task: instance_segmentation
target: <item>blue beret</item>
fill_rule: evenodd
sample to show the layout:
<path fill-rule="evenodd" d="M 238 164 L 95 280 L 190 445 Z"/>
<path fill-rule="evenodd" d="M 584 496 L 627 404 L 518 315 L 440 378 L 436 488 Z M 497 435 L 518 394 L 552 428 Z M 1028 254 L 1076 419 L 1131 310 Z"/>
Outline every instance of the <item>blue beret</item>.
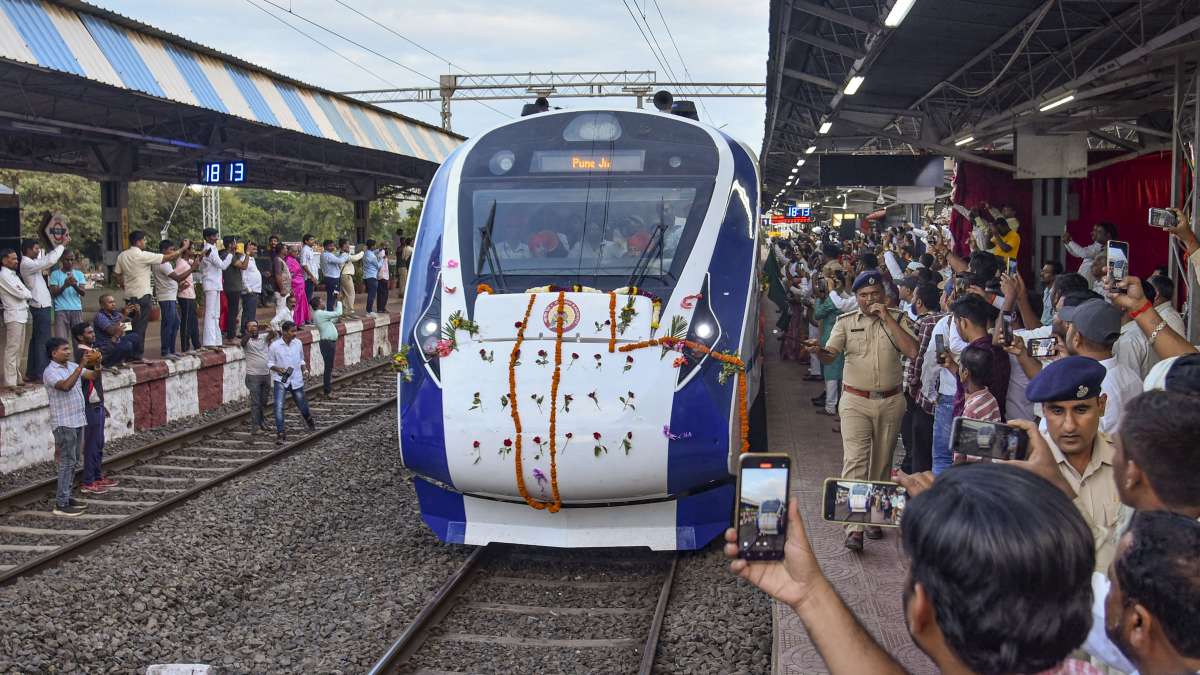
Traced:
<path fill-rule="evenodd" d="M 1107 372 L 1105 367 L 1095 359 L 1082 356 L 1070 356 L 1052 362 L 1044 367 L 1028 384 L 1025 395 L 1029 402 L 1043 402 L 1084 400 L 1097 397 L 1101 394 L 1101 386 Z"/>
<path fill-rule="evenodd" d="M 883 286 L 883 278 L 881 273 L 875 270 L 861 272 L 855 279 L 852 285 L 852 291 L 856 292 L 864 287 L 871 286 Z"/>

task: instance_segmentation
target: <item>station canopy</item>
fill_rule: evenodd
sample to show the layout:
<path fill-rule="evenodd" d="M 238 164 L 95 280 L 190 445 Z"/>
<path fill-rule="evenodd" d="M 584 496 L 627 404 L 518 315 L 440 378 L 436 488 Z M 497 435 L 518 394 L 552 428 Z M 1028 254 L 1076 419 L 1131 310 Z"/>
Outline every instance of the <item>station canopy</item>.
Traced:
<path fill-rule="evenodd" d="M 1011 170 L 1013 160 L 993 153 L 1012 153 L 1015 137 L 1028 132 L 1044 138 L 1073 133 L 1086 136 L 1087 151 L 1108 151 L 1126 157 L 1171 149 L 1173 104 L 1176 78 L 1189 83 L 1199 45 L 1200 3 L 1175 0 L 917 0 L 898 28 L 885 27 L 889 12 L 906 0 L 851 2 L 844 0 L 771 0 L 765 131 L 762 156 L 765 201 L 769 204 L 799 198 L 817 183 L 823 153 L 940 154 Z M 863 78 L 853 96 L 846 91 L 857 76 Z"/>
<path fill-rule="evenodd" d="M 418 189 L 428 183 L 434 170 L 464 138 L 440 128 L 298 81 L 95 6 L 73 0 L 0 0 L 0 165 L 11 168 L 75 173 L 101 180 L 157 180 L 196 183 L 200 161 L 243 160 L 244 186 L 322 192 L 366 200 L 390 189 Z"/>

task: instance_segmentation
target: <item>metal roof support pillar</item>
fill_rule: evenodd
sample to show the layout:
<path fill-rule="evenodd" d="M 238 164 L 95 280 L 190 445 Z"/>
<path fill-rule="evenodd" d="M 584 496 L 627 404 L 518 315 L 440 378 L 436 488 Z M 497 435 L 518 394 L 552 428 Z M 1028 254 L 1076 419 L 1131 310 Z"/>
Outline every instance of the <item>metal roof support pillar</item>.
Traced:
<path fill-rule="evenodd" d="M 1172 138 L 1170 186 L 1170 205 L 1175 208 L 1182 208 L 1179 192 L 1179 165 L 1182 158 L 1181 154 L 1183 150 L 1180 146 L 1180 123 L 1185 100 L 1185 58 L 1181 55 L 1176 58 L 1173 88 L 1173 98 L 1171 134 Z M 1178 259 L 1177 244 L 1174 237 L 1168 237 L 1168 265 L 1169 275 L 1172 280 L 1178 283 L 1180 263 Z M 1182 267 L 1186 268 L 1185 262 Z"/>
<path fill-rule="evenodd" d="M 370 204 L 370 200 L 362 199 L 355 199 L 353 202 L 355 234 L 355 240 L 356 244 L 362 244 L 368 239 L 367 235 L 369 224 Z"/>
<path fill-rule="evenodd" d="M 1193 110 L 1193 128 L 1191 133 L 1192 173 L 1191 199 L 1192 203 L 1191 222 L 1194 231 L 1200 231 L 1200 147 L 1198 143 L 1200 139 L 1200 61 L 1194 67 L 1192 88 L 1194 105 Z M 1189 267 L 1188 273 L 1189 303 L 1188 340 L 1193 343 L 1200 341 L 1200 283 L 1197 283 L 1196 270 Z"/>
<path fill-rule="evenodd" d="M 110 276 L 118 254 L 128 246 L 129 224 L 128 202 L 129 198 L 129 182 L 124 180 L 105 180 L 100 183 L 102 230 L 102 262 L 107 268 Z"/>

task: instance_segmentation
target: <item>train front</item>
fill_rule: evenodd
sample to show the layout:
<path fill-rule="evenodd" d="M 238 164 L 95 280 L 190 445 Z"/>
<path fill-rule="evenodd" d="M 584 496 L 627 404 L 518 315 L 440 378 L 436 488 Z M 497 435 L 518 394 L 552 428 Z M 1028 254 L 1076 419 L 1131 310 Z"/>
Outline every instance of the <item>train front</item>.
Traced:
<path fill-rule="evenodd" d="M 503 125 L 468 142 L 441 168 L 430 187 L 418 233 L 406 295 L 401 342 L 408 345 L 409 372 L 400 375 L 398 409 L 402 462 L 412 470 L 424 520 L 443 541 L 478 545 L 501 542 L 562 547 L 643 546 L 661 550 L 700 548 L 728 527 L 733 501 L 732 461 L 745 446 L 751 406 L 760 390 L 756 283 L 757 177 L 753 159 L 740 145 L 710 127 L 669 114 L 611 110 L 543 113 Z"/>

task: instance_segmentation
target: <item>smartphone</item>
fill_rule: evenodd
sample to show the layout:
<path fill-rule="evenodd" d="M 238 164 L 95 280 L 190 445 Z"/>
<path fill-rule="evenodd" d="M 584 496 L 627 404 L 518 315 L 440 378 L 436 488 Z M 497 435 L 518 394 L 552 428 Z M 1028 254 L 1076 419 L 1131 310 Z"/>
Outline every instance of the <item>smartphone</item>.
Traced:
<path fill-rule="evenodd" d="M 956 294 L 961 295 L 967 293 L 969 289 L 970 285 L 967 279 L 960 277 L 955 279 L 955 290 Z"/>
<path fill-rule="evenodd" d="M 1151 226 L 1166 229 L 1172 229 L 1178 225 L 1178 220 L 1176 215 L 1168 209 L 1162 208 L 1150 208 L 1148 214 L 1148 224 Z"/>
<path fill-rule="evenodd" d="M 235 252 L 239 254 L 245 254 L 245 244 L 241 242 L 238 242 L 235 247 Z"/>
<path fill-rule="evenodd" d="M 132 322 L 123 322 L 123 328 L 124 332 L 129 333 L 133 331 L 133 326 Z"/>
<path fill-rule="evenodd" d="M 1008 259 L 1008 274 L 1011 276 L 1016 276 L 1019 274 L 1018 267 L 1018 263 L 1016 259 Z"/>
<path fill-rule="evenodd" d="M 1119 284 L 1128 276 L 1129 256 L 1129 243 L 1121 241 L 1111 240 L 1107 243 L 1107 260 L 1109 283 L 1109 289 L 1120 291 Z"/>
<path fill-rule="evenodd" d="M 741 455 L 739 463 L 736 506 L 734 524 L 738 537 L 738 557 L 750 561 L 782 560 L 786 538 L 788 495 L 790 480 L 790 459 L 786 453 L 746 453 Z"/>
<path fill-rule="evenodd" d="M 1003 345 L 1008 346 L 1012 344 L 1013 340 L 1013 330 L 1012 326 L 1014 319 L 1012 312 L 1003 312 L 1001 318 L 1003 323 L 1002 334 Z"/>
<path fill-rule="evenodd" d="M 935 340 L 935 354 L 939 364 L 944 361 L 944 356 L 947 351 L 947 347 L 946 336 L 942 334 L 938 334 L 934 336 Z"/>
<path fill-rule="evenodd" d="M 900 525 L 907 498 L 906 489 L 895 482 L 855 480 L 828 477 L 824 483 L 823 498 L 823 519 L 830 522 L 896 527 Z"/>
<path fill-rule="evenodd" d="M 1002 423 L 985 422 L 957 416 L 953 421 L 951 431 L 951 448 L 954 463 L 959 463 L 997 459 L 1008 460 L 1022 460 L 1027 457 L 1029 440 L 1025 431 Z"/>
<path fill-rule="evenodd" d="M 1056 352 L 1058 340 L 1056 336 L 1041 338 L 1032 338 L 1027 343 L 1027 348 L 1029 355 L 1038 358 L 1046 358 L 1051 356 Z"/>

